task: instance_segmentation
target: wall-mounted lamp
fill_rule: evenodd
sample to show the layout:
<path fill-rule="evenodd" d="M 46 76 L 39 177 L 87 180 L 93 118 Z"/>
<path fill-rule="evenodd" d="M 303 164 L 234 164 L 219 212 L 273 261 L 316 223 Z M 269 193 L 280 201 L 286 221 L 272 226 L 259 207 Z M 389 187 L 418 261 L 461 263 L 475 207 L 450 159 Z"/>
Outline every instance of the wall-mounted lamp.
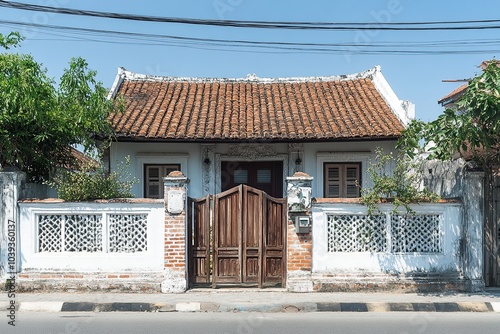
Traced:
<path fill-rule="evenodd" d="M 210 160 L 208 157 L 204 159 L 204 163 L 208 165 L 212 162 Z"/>

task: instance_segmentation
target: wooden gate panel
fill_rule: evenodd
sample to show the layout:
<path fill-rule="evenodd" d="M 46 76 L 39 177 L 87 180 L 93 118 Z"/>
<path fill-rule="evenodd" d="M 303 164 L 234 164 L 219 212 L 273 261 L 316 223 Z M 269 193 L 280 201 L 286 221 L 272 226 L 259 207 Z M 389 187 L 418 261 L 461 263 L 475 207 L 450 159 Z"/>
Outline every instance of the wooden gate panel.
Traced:
<path fill-rule="evenodd" d="M 493 216 L 491 220 L 492 222 L 492 235 L 493 243 L 492 241 L 493 259 L 493 281 L 491 285 L 492 286 L 500 287 L 500 169 L 496 169 L 493 175 L 494 184 L 493 197 Z"/>
<path fill-rule="evenodd" d="M 247 186 L 243 186 L 243 238 L 242 251 L 243 257 L 242 261 L 243 265 L 243 283 L 258 283 L 259 274 L 261 269 L 260 262 L 261 264 L 262 241 L 262 191 Z"/>
<path fill-rule="evenodd" d="M 263 283 L 280 283 L 284 287 L 286 277 L 285 273 L 286 243 L 286 200 L 273 198 L 264 193 L 264 207 L 263 214 L 265 223 L 263 227 L 263 274 Z"/>
<path fill-rule="evenodd" d="M 244 284 L 256 284 L 261 287 L 266 284 L 285 286 L 286 228 L 286 200 L 273 198 L 260 190 L 247 186 L 241 185 L 212 197 L 208 196 L 197 200 L 190 199 L 188 212 L 191 223 L 188 228 L 189 275 L 190 283 L 212 283 L 213 288 L 219 283 Z M 213 206 L 209 205 L 213 197 Z"/>
<path fill-rule="evenodd" d="M 492 183 L 491 185 L 486 182 L 485 189 L 485 198 L 486 208 L 485 219 L 486 217 L 484 236 L 484 273 L 485 283 L 487 287 L 500 287 L 500 168 L 494 168 L 490 176 Z"/>
<path fill-rule="evenodd" d="M 188 203 L 189 210 L 188 211 L 188 249 L 189 284 L 200 283 L 210 283 L 210 196 L 199 199 L 190 199 Z"/>
<path fill-rule="evenodd" d="M 240 186 L 221 193 L 215 196 L 214 205 L 215 210 L 214 219 L 214 252 L 213 275 L 213 285 L 215 286 L 217 282 L 241 282 L 242 271 L 241 264 L 241 248 L 242 234 L 241 207 L 242 187 Z"/>

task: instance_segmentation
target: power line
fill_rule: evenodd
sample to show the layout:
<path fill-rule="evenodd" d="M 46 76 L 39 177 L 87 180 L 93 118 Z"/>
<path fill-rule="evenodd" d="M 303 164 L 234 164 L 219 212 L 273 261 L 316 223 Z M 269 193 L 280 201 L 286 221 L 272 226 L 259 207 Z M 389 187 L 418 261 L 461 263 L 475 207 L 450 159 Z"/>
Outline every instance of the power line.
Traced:
<path fill-rule="evenodd" d="M 45 33 L 66 41 L 70 37 L 71 41 L 88 42 L 95 42 L 111 44 L 123 44 L 125 38 L 128 45 L 169 46 L 222 51 L 235 51 L 248 50 L 259 53 L 300 53 L 307 52 L 312 53 L 345 54 L 359 54 L 374 55 L 378 54 L 393 55 L 425 55 L 448 54 L 473 54 L 498 53 L 499 49 L 480 49 L 480 47 L 500 47 L 500 40 L 496 39 L 431 41 L 425 42 L 412 42 L 402 41 L 367 43 L 321 43 L 299 42 L 261 41 L 202 38 L 160 34 L 140 33 L 110 30 L 29 23 L 5 20 L 0 20 L 0 25 L 11 27 L 27 27 L 56 32 L 58 33 Z"/>
<path fill-rule="evenodd" d="M 327 30 L 347 31 L 352 30 L 382 30 L 405 31 L 424 31 L 447 30 L 471 30 L 500 29 L 500 25 L 491 25 L 495 23 L 500 23 L 500 20 L 480 20 L 458 21 L 411 22 L 364 23 L 364 22 L 341 23 L 329 22 L 304 22 L 260 21 L 222 20 L 196 19 L 151 16 L 84 10 L 28 4 L 11 1 L 4 1 L 0 0 L 0 7 L 12 8 L 14 9 L 70 15 L 94 17 L 147 22 L 173 23 L 182 24 L 240 28 L 275 29 Z"/>

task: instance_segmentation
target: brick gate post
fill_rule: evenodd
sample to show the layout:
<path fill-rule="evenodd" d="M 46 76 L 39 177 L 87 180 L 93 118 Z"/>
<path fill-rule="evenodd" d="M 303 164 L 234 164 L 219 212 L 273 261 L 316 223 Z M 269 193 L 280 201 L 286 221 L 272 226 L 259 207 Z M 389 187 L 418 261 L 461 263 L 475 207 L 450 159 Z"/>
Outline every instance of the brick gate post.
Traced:
<path fill-rule="evenodd" d="M 181 293 L 186 291 L 187 285 L 187 214 L 186 210 L 187 206 L 187 186 L 189 182 L 188 178 L 178 171 L 174 171 L 164 178 L 165 222 L 164 233 L 164 280 L 161 285 L 161 291 L 164 293 Z"/>
<path fill-rule="evenodd" d="M 312 189 L 312 182 L 313 178 L 307 174 L 302 172 L 297 172 L 292 176 L 286 178 L 287 184 L 287 203 L 288 211 L 287 234 L 287 290 L 295 292 L 309 292 L 313 291 L 313 283 L 311 278 L 312 266 L 312 237 L 310 211 L 311 207 Z"/>

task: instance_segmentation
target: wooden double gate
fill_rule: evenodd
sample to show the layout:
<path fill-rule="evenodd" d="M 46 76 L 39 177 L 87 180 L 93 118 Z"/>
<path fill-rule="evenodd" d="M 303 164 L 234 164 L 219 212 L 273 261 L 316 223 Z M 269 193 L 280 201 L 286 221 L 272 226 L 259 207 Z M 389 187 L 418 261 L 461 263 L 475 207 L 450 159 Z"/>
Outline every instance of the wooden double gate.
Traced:
<path fill-rule="evenodd" d="M 485 261 L 485 283 L 487 287 L 500 287 L 500 168 L 498 165 L 489 177 L 491 184 L 487 181 L 485 186 L 486 202 L 486 214 L 485 235 L 484 240 L 485 246 L 484 251 Z"/>
<path fill-rule="evenodd" d="M 263 191 L 244 185 L 240 185 L 216 195 L 209 195 L 200 199 L 190 199 L 188 214 L 188 256 L 189 286 L 221 286 L 225 285 L 256 286 L 260 288 L 268 286 L 285 286 L 286 250 L 286 200 L 270 197 Z"/>

